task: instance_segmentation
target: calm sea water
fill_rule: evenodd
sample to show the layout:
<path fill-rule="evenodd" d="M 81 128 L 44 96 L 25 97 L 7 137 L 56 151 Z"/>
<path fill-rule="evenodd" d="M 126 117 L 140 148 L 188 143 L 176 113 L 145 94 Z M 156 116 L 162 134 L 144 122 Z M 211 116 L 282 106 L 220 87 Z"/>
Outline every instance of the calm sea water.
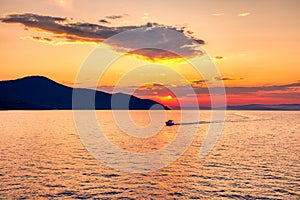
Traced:
<path fill-rule="evenodd" d="M 186 152 L 180 158 L 170 165 L 156 171 L 141 173 L 131 173 L 118 171 L 97 160 L 86 150 L 77 133 L 72 111 L 2 111 L 0 115 L 0 198 L 26 198 L 30 199 L 51 198 L 79 198 L 122 199 L 182 199 L 217 198 L 224 199 L 228 198 L 243 199 L 300 199 L 300 112 L 262 111 L 228 111 L 222 134 L 209 155 L 203 159 L 199 158 L 200 147 L 208 129 L 209 123 L 200 124 L 195 139 Z M 169 143 L 175 137 L 178 126 L 165 127 L 155 136 L 145 139 L 136 138 L 123 134 L 115 124 L 110 111 L 97 111 L 97 117 L 103 121 L 108 138 L 119 147 L 129 151 L 142 152 L 154 151 Z M 131 111 L 132 118 L 138 125 L 144 125 L 151 122 L 147 111 Z M 179 111 L 168 112 L 168 118 L 179 120 Z M 201 111 L 201 119 L 209 121 L 210 111 Z M 123 163 L 121 156 L 115 162 Z M 194 123 L 186 126 L 196 126 Z"/>

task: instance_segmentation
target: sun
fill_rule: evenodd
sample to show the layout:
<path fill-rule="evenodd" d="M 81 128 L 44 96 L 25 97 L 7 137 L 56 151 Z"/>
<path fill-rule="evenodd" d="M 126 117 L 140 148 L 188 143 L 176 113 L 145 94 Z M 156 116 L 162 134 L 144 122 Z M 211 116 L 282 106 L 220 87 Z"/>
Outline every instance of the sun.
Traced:
<path fill-rule="evenodd" d="M 169 96 L 168 94 L 167 99 L 171 100 L 173 98 L 170 94 Z"/>

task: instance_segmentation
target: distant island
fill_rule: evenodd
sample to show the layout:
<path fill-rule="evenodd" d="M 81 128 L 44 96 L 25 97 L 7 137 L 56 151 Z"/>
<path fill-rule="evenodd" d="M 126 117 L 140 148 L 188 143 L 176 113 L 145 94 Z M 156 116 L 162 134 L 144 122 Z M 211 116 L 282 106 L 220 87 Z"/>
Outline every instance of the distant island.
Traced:
<path fill-rule="evenodd" d="M 243 105 L 227 106 L 226 108 L 222 107 L 218 107 L 214 109 L 216 109 L 236 110 L 265 110 L 263 111 L 272 110 L 276 110 L 281 111 L 279 110 L 286 111 L 300 111 L 300 104 L 245 104 L 247 105 Z M 200 106 L 200 110 L 210 110 L 211 108 L 212 107 L 204 106 Z M 189 110 L 195 110 L 197 107 L 184 107 L 181 109 Z M 172 109 L 180 109 L 179 107 L 172 107 Z"/>
<path fill-rule="evenodd" d="M 120 102 L 119 106 L 113 107 L 113 109 L 126 110 L 140 110 L 159 109 L 163 109 L 170 110 L 170 108 L 150 99 L 142 99 L 131 95 L 120 93 L 111 94 L 96 90 L 80 88 L 72 88 L 58 83 L 48 78 L 41 76 L 30 76 L 14 80 L 0 81 L 0 110 L 61 110 L 82 109 L 111 110 L 111 100 L 113 96 Z M 300 104 L 278 104 L 274 105 L 260 104 L 251 104 L 247 105 L 227 106 L 227 110 L 300 110 Z M 87 95 L 95 94 L 95 103 L 94 107 L 85 107 L 84 104 L 79 107 L 72 107 L 72 101 L 73 89 Z M 183 107 L 182 109 L 192 110 L 195 109 L 199 109 L 199 107 Z M 201 109 L 206 110 L 212 108 L 205 106 L 200 106 Z M 123 103 L 129 99 L 129 106 Z M 179 107 L 172 107 L 172 109 L 180 109 Z M 225 109 L 224 107 L 219 109 Z"/>
<path fill-rule="evenodd" d="M 14 80 L 0 81 L 0 110 L 70 110 L 75 108 L 72 105 L 72 100 L 73 90 L 76 90 L 84 95 L 95 95 L 95 104 L 93 108 L 83 105 L 74 109 L 82 109 L 111 110 L 111 100 L 113 95 L 120 103 L 113 109 L 125 110 L 123 109 L 136 110 L 163 109 L 169 110 L 169 108 L 155 101 L 148 99 L 143 99 L 130 95 L 119 93 L 111 94 L 96 90 L 77 88 L 72 88 L 58 83 L 48 78 L 41 76 L 30 76 Z M 129 106 L 121 102 L 123 101 L 127 101 L 129 98 Z"/>

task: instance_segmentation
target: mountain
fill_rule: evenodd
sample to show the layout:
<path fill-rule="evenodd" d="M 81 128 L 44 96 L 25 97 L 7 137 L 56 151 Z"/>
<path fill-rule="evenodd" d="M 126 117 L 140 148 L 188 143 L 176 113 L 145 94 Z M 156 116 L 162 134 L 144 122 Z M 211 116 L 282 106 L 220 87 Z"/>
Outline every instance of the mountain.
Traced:
<path fill-rule="evenodd" d="M 128 101 L 130 110 L 147 110 L 151 108 L 154 109 L 161 109 L 162 105 L 165 109 L 169 109 L 169 108 L 149 99 L 141 99 L 130 95 L 119 93 L 111 94 L 96 90 L 68 87 L 41 76 L 32 76 L 26 77 L 20 79 L 4 81 L 0 81 L 0 110 L 41 110 L 58 109 L 62 110 L 75 109 L 86 109 L 111 110 L 111 100 L 114 100 L 113 109 L 128 109 Z M 72 101 L 73 91 L 78 95 L 79 101 L 72 106 Z M 94 102 L 92 104 L 85 99 L 90 96 Z"/>

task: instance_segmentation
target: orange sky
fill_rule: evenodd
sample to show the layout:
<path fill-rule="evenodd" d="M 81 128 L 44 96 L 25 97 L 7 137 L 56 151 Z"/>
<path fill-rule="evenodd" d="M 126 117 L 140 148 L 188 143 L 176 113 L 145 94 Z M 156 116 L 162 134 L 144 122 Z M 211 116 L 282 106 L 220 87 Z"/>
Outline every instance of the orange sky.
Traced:
<path fill-rule="evenodd" d="M 268 103 L 300 103 L 299 87 L 300 73 L 299 49 L 300 43 L 300 2 L 296 0 L 270 0 L 256 1 L 246 0 L 240 1 L 236 0 L 196 1 L 140 1 L 136 0 L 128 1 L 115 0 L 106 2 L 100 1 L 55 0 L 35 1 L 7 1 L 1 1 L 0 12 L 3 21 L 9 14 L 37 14 L 35 15 L 68 18 L 68 23 L 82 22 L 110 27 L 139 26 L 152 22 L 174 27 L 186 27 L 187 31 L 192 31 L 192 37 L 206 41 L 201 47 L 213 58 L 221 74 L 224 83 L 228 89 L 227 95 L 229 104 Z M 87 36 L 82 41 L 82 35 L 72 35 L 72 40 L 65 40 L 71 34 L 46 31 L 42 22 L 38 27 L 32 28 L 28 24 L 0 22 L 1 68 L 0 80 L 13 79 L 31 75 L 42 75 L 67 85 L 72 85 L 82 64 L 92 50 L 98 45 L 100 40 L 94 38 L 89 41 Z M 170 79 L 165 83 L 177 88 L 202 77 L 194 77 L 194 73 L 185 70 L 176 62 L 162 62 L 156 63 L 134 57 L 119 60 L 119 65 L 112 68 L 106 79 L 101 82 L 99 87 L 109 92 L 116 83 L 115 73 L 124 74 L 134 63 L 143 64 L 159 64 L 179 69 L 180 72 L 187 75 L 185 83 Z M 165 98 L 168 94 L 167 90 L 156 88 L 147 93 L 137 92 L 136 94 L 141 97 L 151 97 L 161 101 L 166 104 L 173 105 L 176 98 L 171 99 Z M 104 20 L 110 23 L 99 22 L 99 20 Z M 161 82 L 157 79 L 151 82 Z M 206 102 L 204 97 L 199 99 Z M 61 23 L 67 23 L 66 19 Z M 211 81 L 217 81 L 212 77 Z M 166 93 L 158 93 L 162 90 Z M 150 85 L 154 83 L 143 83 Z"/>

